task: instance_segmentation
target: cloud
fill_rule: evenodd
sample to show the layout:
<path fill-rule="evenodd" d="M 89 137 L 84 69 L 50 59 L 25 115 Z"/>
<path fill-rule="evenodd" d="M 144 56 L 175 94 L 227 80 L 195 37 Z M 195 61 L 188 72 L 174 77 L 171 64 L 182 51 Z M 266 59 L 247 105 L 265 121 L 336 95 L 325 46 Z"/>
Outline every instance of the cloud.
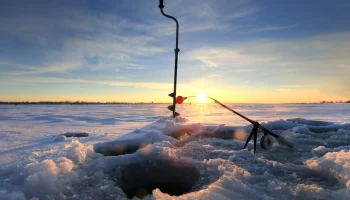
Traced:
<path fill-rule="evenodd" d="M 242 27 L 240 31 L 239 29 L 239 33 L 256 33 L 272 31 L 278 31 L 282 30 L 291 29 L 297 27 L 297 25 L 295 24 L 291 25 L 283 26 L 272 26 L 256 27 L 250 26 Z"/>
<path fill-rule="evenodd" d="M 350 59 L 347 54 L 350 50 L 350 32 L 343 33 L 324 35 L 286 40 L 253 40 L 245 42 L 235 43 L 234 42 L 219 46 L 217 45 L 203 46 L 188 53 L 183 56 L 186 59 L 193 59 L 205 62 L 210 61 L 210 67 L 226 66 L 228 65 L 232 67 L 237 65 L 266 63 L 283 68 L 296 72 L 299 70 L 307 69 L 330 70 L 334 68 L 345 70 L 350 69 Z"/>
<path fill-rule="evenodd" d="M 12 78 L 18 82 L 27 82 L 34 83 L 32 82 L 47 83 L 83 83 L 92 84 L 105 85 L 121 87 L 133 87 L 144 88 L 157 89 L 168 90 L 174 86 L 170 83 L 150 82 L 139 82 L 117 81 L 112 81 L 98 80 L 76 79 L 65 78 L 45 77 L 31 77 L 29 78 Z M 178 84 L 179 89 L 180 88 L 193 88 L 192 86 L 184 84 Z"/>
<path fill-rule="evenodd" d="M 288 88 L 275 88 L 272 90 L 279 92 L 289 92 L 292 90 Z"/>
<path fill-rule="evenodd" d="M 229 32 L 234 31 L 241 34 L 266 32 L 271 31 L 277 31 L 294 28 L 297 26 L 296 24 L 280 26 L 272 25 L 264 25 L 266 26 L 257 25 L 255 20 L 251 21 L 251 19 L 255 17 L 262 8 L 255 2 L 253 3 L 249 1 L 227 1 L 223 0 L 219 1 L 213 1 L 203 0 L 201 1 L 177 1 L 171 4 L 164 9 L 165 13 L 172 15 L 178 19 L 180 26 L 180 33 L 190 33 L 202 31 Z M 144 24 L 133 24 L 133 29 L 140 31 L 145 31 L 157 36 L 162 35 L 175 35 L 175 23 L 163 20 L 157 20 L 148 25 Z M 182 6 L 186 3 L 186 7 Z"/>
<path fill-rule="evenodd" d="M 262 62 L 273 61 L 279 59 L 274 56 L 261 56 L 257 54 L 253 55 L 246 54 L 238 49 L 225 47 L 221 48 L 217 47 L 211 47 L 205 48 L 205 47 L 200 49 L 194 50 L 184 55 L 184 59 L 194 60 L 198 60 L 204 63 L 208 67 L 228 67 L 226 66 L 232 67 L 245 65 L 253 63 Z"/>
<path fill-rule="evenodd" d="M 140 58 L 152 56 L 156 54 L 167 52 L 163 47 L 162 42 L 156 38 L 160 35 L 169 35 L 174 34 L 174 24 L 165 19 L 158 13 L 151 13 L 158 16 L 156 20 L 152 20 L 139 22 L 111 12 L 101 12 L 83 7 L 65 6 L 59 3 L 54 3 L 50 10 L 44 11 L 30 4 L 27 5 L 28 9 L 20 7 L 17 15 L 10 16 L 0 18 L 1 25 L 0 32 L 14 36 L 32 46 L 36 46 L 38 57 L 32 57 L 39 62 L 34 66 L 21 67 L 28 60 L 9 60 L 13 66 L 22 69 L 21 74 L 38 74 L 50 72 L 63 73 L 81 69 L 88 70 L 112 70 L 124 68 L 131 69 L 141 69 L 145 66 L 130 66 L 130 63 L 139 63 Z M 248 1 L 193 1 L 168 2 L 165 11 L 171 14 L 176 13 L 179 17 L 182 33 L 187 33 L 212 30 L 217 31 L 243 30 L 248 29 L 249 25 L 234 24 L 235 20 L 248 18 L 256 14 L 259 10 L 258 6 Z M 213 54 L 195 57 L 209 67 L 217 67 L 227 61 L 233 61 L 238 64 L 250 62 L 251 58 L 240 54 L 240 52 L 230 52 L 236 59 L 220 58 Z M 133 8 L 135 15 L 145 16 L 146 10 Z M 87 61 L 88 57 L 96 57 L 98 61 L 92 64 Z M 267 59 L 256 56 L 252 59 L 263 60 Z M 264 28 L 272 30 L 279 27 L 271 27 Z M 124 2 L 120 2 L 117 6 L 124 6 Z M 145 2 L 145 6 L 149 6 L 150 2 Z M 223 62 L 218 61 L 223 59 Z"/>
<path fill-rule="evenodd" d="M 11 71 L 1 72 L 4 74 L 17 76 L 24 75 L 42 74 L 45 73 L 55 73 L 70 74 L 66 72 L 68 70 L 79 69 L 82 64 L 78 61 L 71 61 L 65 60 L 63 61 L 59 61 L 49 62 L 46 64 L 40 65 L 34 66 L 36 65 L 26 65 L 20 64 L 13 62 L 7 62 L 3 61 L 0 65 L 1 66 L 10 66 L 10 68 L 16 71 Z"/>
<path fill-rule="evenodd" d="M 226 32 L 246 27 L 245 25 L 235 23 L 236 20 L 247 19 L 257 13 L 259 10 L 258 6 L 247 1 L 241 1 L 223 0 L 219 1 L 207 0 L 202 0 L 198 1 L 169 1 L 164 9 L 165 13 L 176 17 L 180 25 L 180 33 L 190 33 L 202 31 L 213 31 Z M 175 35 L 175 23 L 163 18 L 159 15 L 160 18 L 147 24 L 139 24 L 141 23 L 132 24 L 131 28 L 138 31 L 147 32 L 154 35 Z"/>
<path fill-rule="evenodd" d="M 298 85 L 281 85 L 281 86 L 277 88 L 273 88 L 274 91 L 283 92 L 289 92 L 301 90 L 305 87 L 304 86 Z"/>
<path fill-rule="evenodd" d="M 67 16 L 63 16 L 57 19 L 52 17 L 43 17 L 34 13 L 22 13 L 12 18 L 2 18 L 3 24 L 0 28 L 1 32 L 6 33 L 27 44 L 40 56 L 31 58 L 37 60 L 35 66 L 25 65 L 21 63 L 28 63 L 28 60 L 17 59 L 8 61 L 13 66 L 28 71 L 22 71 L 21 73 L 29 74 L 51 72 L 55 72 L 62 73 L 83 67 L 84 63 L 84 56 L 81 52 L 73 51 L 77 48 L 70 48 L 73 46 L 65 45 L 66 42 L 71 42 L 76 40 L 80 40 L 84 38 L 93 38 L 92 32 L 99 29 L 108 29 L 108 22 L 101 20 L 92 18 L 91 16 L 85 15 L 85 17 L 72 15 L 68 12 Z M 65 32 L 79 33 L 80 35 L 69 34 Z M 113 31 L 118 32 L 115 27 Z"/>
<path fill-rule="evenodd" d="M 144 66 L 137 64 L 132 63 L 128 63 L 127 65 L 126 63 L 126 68 L 129 69 L 144 69 Z"/>
<path fill-rule="evenodd" d="M 221 77 L 215 81 L 215 86 L 229 89 L 228 85 L 239 85 L 242 89 L 252 87 L 264 90 L 272 90 L 280 92 L 313 91 L 324 98 L 324 94 L 328 94 L 332 97 L 343 98 L 347 98 L 350 84 L 350 58 L 347 54 L 350 50 L 350 32 L 327 34 L 309 37 L 280 40 L 272 39 L 254 40 L 242 42 L 235 42 L 217 45 L 203 46 L 185 54 L 182 59 L 197 61 L 189 65 L 197 70 L 206 71 L 202 78 L 208 77 L 209 78 L 207 74 L 213 73 Z M 260 83 L 259 80 L 264 81 L 265 84 Z M 242 84 L 242 82 L 250 81 L 246 84 Z"/>
<path fill-rule="evenodd" d="M 226 18 L 223 19 L 227 20 L 231 20 L 240 18 L 245 17 L 251 16 L 255 14 L 259 11 L 259 8 L 255 6 L 251 6 L 251 7 L 244 8 L 240 10 L 238 10 L 224 17 Z"/>
<path fill-rule="evenodd" d="M 131 34 L 127 31 L 131 26 L 130 19 L 124 18 L 113 13 L 93 11 L 83 8 L 59 4 L 55 6 L 57 2 L 50 6 L 48 10 L 41 10 L 40 6 L 36 7 L 30 4 L 27 9 L 23 7 L 18 8 L 17 16 L 10 14 L 0 18 L 0 38 L 8 39 L 8 35 L 22 42 L 31 49 L 22 51 L 35 51 L 35 57 L 18 56 L 22 58 L 11 59 L 7 58 L 7 62 L 11 63 L 15 67 L 24 70 L 20 73 L 30 74 L 50 72 L 67 73 L 72 70 L 83 69 L 91 70 L 102 69 L 131 68 L 127 64 L 133 62 L 140 57 L 148 56 L 164 52 L 163 48 L 159 47 L 157 39 L 155 37 L 143 34 Z M 99 62 L 93 64 L 89 64 L 86 58 L 93 57 L 99 58 Z M 22 67 L 30 62 L 35 59 L 35 66 L 30 66 Z M 64 13 L 64 15 L 56 15 L 59 13 Z"/>

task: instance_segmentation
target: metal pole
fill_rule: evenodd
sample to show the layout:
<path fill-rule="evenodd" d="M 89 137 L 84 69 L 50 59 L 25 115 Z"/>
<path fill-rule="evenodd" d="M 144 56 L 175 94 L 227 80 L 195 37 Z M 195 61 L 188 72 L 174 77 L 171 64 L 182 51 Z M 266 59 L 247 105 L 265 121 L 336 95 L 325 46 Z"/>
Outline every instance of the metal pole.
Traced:
<path fill-rule="evenodd" d="M 249 122 L 254 125 L 258 125 L 256 126 L 272 136 L 276 138 L 280 137 L 279 136 L 257 122 L 252 120 L 245 116 L 228 107 L 217 100 L 213 98 L 209 97 L 207 98 L 209 98 L 213 100 L 214 100 L 214 102 L 218 104 L 228 110 L 232 112 L 241 117 Z"/>
<path fill-rule="evenodd" d="M 159 0 L 159 6 L 158 6 L 160 9 L 162 14 L 166 17 L 174 20 L 176 24 L 176 47 L 174 51 L 175 51 L 175 61 L 174 78 L 174 84 L 172 96 L 173 98 L 173 116 L 175 119 L 176 115 L 176 111 L 175 113 L 176 107 L 176 98 L 177 80 L 177 70 L 178 56 L 178 52 L 181 50 L 178 48 L 179 30 L 179 25 L 177 19 L 172 16 L 168 15 L 163 12 L 164 4 L 163 5 L 163 0 Z"/>

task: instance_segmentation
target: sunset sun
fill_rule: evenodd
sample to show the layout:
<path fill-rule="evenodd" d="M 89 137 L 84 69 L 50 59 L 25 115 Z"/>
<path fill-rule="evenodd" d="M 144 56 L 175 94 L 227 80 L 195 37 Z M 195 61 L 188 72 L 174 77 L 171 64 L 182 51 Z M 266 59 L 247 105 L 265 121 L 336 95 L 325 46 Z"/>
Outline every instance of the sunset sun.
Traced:
<path fill-rule="evenodd" d="M 201 93 L 197 98 L 196 102 L 197 101 L 199 103 L 206 103 L 207 101 L 207 97 L 205 93 Z"/>

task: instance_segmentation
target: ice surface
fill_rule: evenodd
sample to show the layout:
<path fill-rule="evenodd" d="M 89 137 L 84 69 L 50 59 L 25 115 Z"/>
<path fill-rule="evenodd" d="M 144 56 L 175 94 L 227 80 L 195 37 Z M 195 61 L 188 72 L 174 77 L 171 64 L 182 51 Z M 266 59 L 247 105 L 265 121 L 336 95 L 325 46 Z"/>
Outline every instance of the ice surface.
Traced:
<path fill-rule="evenodd" d="M 346 104 L 284 105 L 231 105 L 232 107 L 253 119 L 259 121 L 278 134 L 291 138 L 295 147 L 290 149 L 275 142 L 272 148 L 268 151 L 258 148 L 255 155 L 251 152 L 252 144 L 248 144 L 248 150 L 242 150 L 245 138 L 252 127 L 221 108 L 210 104 L 205 106 L 193 105 L 178 106 L 179 112 L 186 116 L 185 124 L 196 123 L 194 132 L 204 126 L 210 126 L 213 131 L 221 128 L 220 123 L 233 128 L 230 137 L 217 138 L 199 134 L 189 135 L 182 135 L 176 139 L 163 134 L 162 127 L 151 126 L 145 131 L 141 128 L 169 113 L 165 105 L 61 105 L 57 106 L 27 105 L 0 105 L 0 200 L 49 199 L 128 199 L 122 188 L 124 179 L 133 176 L 122 177 L 127 166 L 146 166 L 153 170 L 162 165 L 165 172 L 168 167 L 165 163 L 173 162 L 195 167 L 199 173 L 199 178 L 187 194 L 174 197 L 156 188 L 144 199 L 350 199 L 350 106 Z M 104 156 L 94 151 L 94 145 L 113 143 L 119 136 L 121 141 L 143 141 L 134 153 L 117 156 Z M 78 138 L 69 138 L 62 135 L 63 133 L 88 133 L 90 137 Z M 174 144 L 186 140 L 179 148 Z M 166 127 L 164 122 L 163 132 Z"/>
<path fill-rule="evenodd" d="M 176 123 L 169 120 L 165 117 L 164 117 L 151 124 L 147 126 L 141 129 L 143 130 L 137 129 L 128 134 L 122 136 L 113 141 L 95 144 L 94 147 L 95 152 L 97 152 L 107 156 L 115 155 L 122 155 L 128 153 L 134 153 L 140 148 L 147 146 L 147 145 L 163 141 L 168 141 L 174 144 L 176 140 L 165 133 L 168 132 L 165 127 L 165 124 L 169 122 Z"/>
<path fill-rule="evenodd" d="M 350 190 L 350 146 L 345 147 L 341 148 L 343 150 L 337 151 L 338 149 L 334 149 L 338 152 L 332 152 L 324 153 L 327 151 L 331 151 L 331 149 L 322 147 L 323 148 L 316 148 L 316 152 L 321 152 L 326 154 L 318 158 L 313 158 L 306 161 L 305 162 L 305 163 L 309 168 L 314 169 L 328 175 L 329 176 L 337 178 L 345 186 Z"/>

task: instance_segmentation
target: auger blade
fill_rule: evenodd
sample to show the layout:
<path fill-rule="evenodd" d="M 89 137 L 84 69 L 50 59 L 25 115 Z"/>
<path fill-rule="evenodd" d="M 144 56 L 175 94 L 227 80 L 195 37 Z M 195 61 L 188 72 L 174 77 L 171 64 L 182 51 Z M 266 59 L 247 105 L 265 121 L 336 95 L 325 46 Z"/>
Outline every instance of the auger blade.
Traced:
<path fill-rule="evenodd" d="M 174 105 L 169 105 L 168 108 L 170 111 L 174 111 Z"/>

